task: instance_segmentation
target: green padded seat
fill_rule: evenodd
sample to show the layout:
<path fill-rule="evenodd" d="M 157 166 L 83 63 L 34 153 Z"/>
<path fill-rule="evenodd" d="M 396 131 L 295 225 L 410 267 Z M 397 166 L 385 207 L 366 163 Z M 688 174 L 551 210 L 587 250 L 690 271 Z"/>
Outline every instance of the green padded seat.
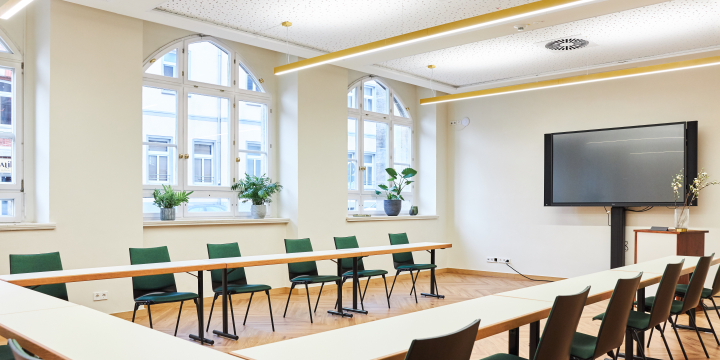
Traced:
<path fill-rule="evenodd" d="M 677 314 L 681 312 L 683 307 L 683 301 L 673 300 L 672 303 L 670 312 L 672 313 L 670 314 Z M 646 311 L 650 311 L 655 301 L 655 296 L 650 296 L 645 299 L 645 307 Z M 632 304 L 637 305 L 637 301 Z"/>
<path fill-rule="evenodd" d="M 683 298 L 687 291 L 688 285 L 686 284 L 678 284 L 676 287 L 676 293 L 678 293 L 683 294 Z M 703 288 L 701 296 L 704 299 L 708 299 L 711 297 L 712 293 L 712 289 L 707 288 Z"/>
<path fill-rule="evenodd" d="M 259 284 L 254 285 L 252 284 L 247 284 L 245 285 L 228 285 L 228 292 L 238 294 L 256 292 L 270 290 L 272 289 L 271 286 Z M 222 293 L 222 287 L 218 287 L 212 290 L 217 293 Z"/>
<path fill-rule="evenodd" d="M 298 276 L 292 279 L 293 282 L 302 282 L 317 283 L 332 282 L 341 280 L 341 277 L 337 276 L 329 275 L 301 275 L 303 276 Z"/>
<path fill-rule="evenodd" d="M 8 345 L 4 345 L 0 346 L 0 360 L 14 360 L 14 356 L 12 352 L 12 351 Z"/>
<path fill-rule="evenodd" d="M 411 264 L 409 265 L 401 265 L 396 268 L 398 270 L 422 270 L 433 269 L 437 267 L 436 265 L 432 264 Z"/>
<path fill-rule="evenodd" d="M 643 313 L 635 311 L 631 311 L 628 319 L 627 326 L 636 329 L 647 329 L 650 319 L 650 313 Z M 593 320 L 603 320 L 605 313 L 603 313 L 593 317 Z"/>
<path fill-rule="evenodd" d="M 136 298 L 135 301 L 139 302 L 143 301 L 147 301 L 158 304 L 162 303 L 182 301 L 190 300 L 198 298 L 198 295 L 194 293 L 184 292 L 171 292 L 167 293 L 159 293 L 149 294 Z"/>
<path fill-rule="evenodd" d="M 359 278 L 365 277 L 376 276 L 380 276 L 388 274 L 388 272 L 384 270 L 359 270 L 357 273 Z M 343 276 L 350 277 L 354 276 L 352 271 L 348 271 L 343 274 Z"/>
<path fill-rule="evenodd" d="M 500 354 L 495 354 L 485 358 L 481 359 L 482 360 L 525 360 L 527 359 L 521 357 L 509 354 L 505 354 L 499 353 Z"/>
<path fill-rule="evenodd" d="M 571 348 L 571 354 L 579 358 L 584 359 L 589 359 L 593 358 L 597 343 L 597 337 L 578 332 L 576 332 L 573 337 Z"/>

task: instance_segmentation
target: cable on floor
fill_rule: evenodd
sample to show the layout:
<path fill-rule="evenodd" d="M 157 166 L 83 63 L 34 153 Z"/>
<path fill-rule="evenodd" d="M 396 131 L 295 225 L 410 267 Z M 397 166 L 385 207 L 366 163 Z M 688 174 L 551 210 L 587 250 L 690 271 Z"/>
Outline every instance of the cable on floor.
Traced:
<path fill-rule="evenodd" d="M 529 280 L 539 282 L 555 282 L 551 280 L 545 280 L 533 279 L 526 276 L 515 269 L 510 265 L 511 264 L 506 263 L 505 264 L 518 274 Z"/>

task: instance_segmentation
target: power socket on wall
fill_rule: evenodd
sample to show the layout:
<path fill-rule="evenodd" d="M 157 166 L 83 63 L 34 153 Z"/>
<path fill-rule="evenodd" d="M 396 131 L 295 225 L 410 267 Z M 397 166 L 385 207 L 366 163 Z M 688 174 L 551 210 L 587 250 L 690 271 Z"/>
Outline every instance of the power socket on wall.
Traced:
<path fill-rule="evenodd" d="M 94 292 L 93 296 L 93 300 L 95 301 L 99 301 L 108 300 L 108 291 L 101 291 L 97 292 Z"/>
<path fill-rule="evenodd" d="M 509 258 L 497 258 L 497 262 L 502 263 L 509 263 L 511 262 Z"/>
<path fill-rule="evenodd" d="M 490 263 L 509 263 L 512 261 L 508 258 L 502 258 L 490 257 L 486 257 L 486 261 Z"/>

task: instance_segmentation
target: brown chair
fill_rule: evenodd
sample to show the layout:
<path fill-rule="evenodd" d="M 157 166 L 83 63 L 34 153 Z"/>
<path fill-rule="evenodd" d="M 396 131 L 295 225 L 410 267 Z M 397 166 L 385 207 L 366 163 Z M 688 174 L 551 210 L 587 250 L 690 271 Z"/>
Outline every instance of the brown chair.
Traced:
<path fill-rule="evenodd" d="M 701 296 L 700 303 L 710 326 L 710 329 L 714 336 L 718 345 L 720 345 L 720 342 L 707 312 L 709 310 L 715 310 L 720 319 L 720 312 L 718 307 L 713 298 L 720 294 L 720 268 L 719 266 L 717 271 L 711 288 L 703 288 Z M 676 287 L 676 294 L 680 297 L 684 298 L 688 288 L 688 284 L 678 284 Z M 712 309 L 704 303 L 704 300 L 710 300 L 713 305 Z"/>
<path fill-rule="evenodd" d="M 613 354 L 613 350 L 617 349 L 616 353 L 619 353 L 619 349 L 623 342 L 627 323 L 636 293 L 643 273 L 641 272 L 636 277 L 627 279 L 619 279 L 617 282 L 598 332 L 597 337 L 578 332 L 575 333 L 571 348 L 571 355 L 575 358 L 585 360 L 595 359 L 607 354 L 616 360 L 617 355 Z"/>
<path fill-rule="evenodd" d="M 549 360 L 570 359 L 570 350 L 573 339 L 575 333 L 590 290 L 589 286 L 576 295 L 557 296 L 552 308 L 536 351 L 532 359 L 535 360 Z M 482 360 L 518 360 L 523 358 L 515 355 L 505 354 L 495 354 Z"/>
<path fill-rule="evenodd" d="M 434 360 L 438 359 L 449 360 L 469 360 L 478 331 L 480 320 L 478 319 L 462 329 L 450 334 L 432 338 L 418 339 L 413 340 L 404 360 Z"/>

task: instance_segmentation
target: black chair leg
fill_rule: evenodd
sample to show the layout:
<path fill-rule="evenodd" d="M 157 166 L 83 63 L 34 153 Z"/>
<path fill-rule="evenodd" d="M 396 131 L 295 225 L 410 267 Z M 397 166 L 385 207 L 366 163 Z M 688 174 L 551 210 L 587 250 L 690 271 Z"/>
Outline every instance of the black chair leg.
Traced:
<path fill-rule="evenodd" d="M 720 319 L 720 310 L 718 310 L 718 308 L 715 302 L 714 301 L 713 297 L 710 297 L 711 302 L 712 302 L 718 316 Z"/>
<path fill-rule="evenodd" d="M 139 307 L 139 304 L 137 303 L 135 303 L 134 308 L 132 320 L 133 324 L 135 320 L 136 313 Z"/>
<path fill-rule="evenodd" d="M 416 279 L 417 277 L 413 278 L 412 277 L 412 271 L 411 273 L 411 277 L 413 280 L 411 295 L 413 291 L 415 293 L 415 297 L 416 303 L 418 303 L 417 294 L 416 289 L 415 291 L 415 287 Z M 417 274 L 419 277 L 419 271 L 418 269 Z"/>
<path fill-rule="evenodd" d="M 306 294 L 308 303 L 309 312 L 311 323 L 313 323 L 312 313 L 313 315 L 313 313 L 311 304 L 309 294 L 308 284 L 306 282 L 305 286 L 306 290 Z"/>
<path fill-rule="evenodd" d="M 411 278 L 413 280 L 413 284 L 415 281 L 413 275 L 413 271 L 411 270 L 410 272 Z M 413 293 L 415 290 L 414 286 L 412 289 L 411 287 L 411 291 L 409 295 L 413 295 Z M 419 275 L 419 270 L 417 271 L 418 273 Z"/>
<path fill-rule="evenodd" d="M 367 291 L 368 287 L 371 277 L 368 277 L 366 281 L 366 285 L 364 290 L 362 294 L 361 292 L 361 306 L 364 311 L 364 298 Z"/>
<path fill-rule="evenodd" d="M 620 351 L 620 347 L 618 347 L 618 348 L 615 352 L 613 360 L 618 360 L 618 358 Z"/>
<path fill-rule="evenodd" d="M 208 320 L 207 325 L 206 332 L 208 332 L 213 312 L 215 302 L 217 299 L 219 295 L 219 293 L 215 293 L 214 296 L 211 307 L 211 309 Z"/>
<path fill-rule="evenodd" d="M 234 316 L 234 310 L 232 298 L 230 293 L 228 293 L 228 298 L 230 307 L 232 324 L 233 324 L 233 334 L 236 335 L 236 326 Z"/>
<path fill-rule="evenodd" d="M 175 337 L 177 335 L 177 331 L 179 326 L 179 322 L 184 301 L 181 301 L 181 304 L 179 310 L 178 317 L 176 322 L 176 326 L 174 334 Z"/>
<path fill-rule="evenodd" d="M 386 293 L 386 298 L 388 306 L 388 308 L 390 308 L 389 295 L 387 287 L 387 283 L 386 280 L 385 275 L 382 275 L 383 280 L 384 282 Z"/>
<path fill-rule="evenodd" d="M 243 326 L 245 326 L 248 314 L 249 314 L 249 311 L 253 296 L 254 296 L 254 292 L 252 292 L 250 297 L 246 311 L 245 318 L 244 316 Z"/>
<path fill-rule="evenodd" d="M 286 314 L 289 303 L 290 298 L 293 290 L 295 286 L 295 283 L 292 283 L 291 285 L 291 289 L 290 289 L 287 301 L 285 310 L 283 315 L 283 319 L 286 315 Z"/>
<path fill-rule="evenodd" d="M 146 305 L 147 307 L 149 319 L 150 328 L 153 329 L 152 318 L 151 314 L 150 305 Z"/>
<path fill-rule="evenodd" d="M 706 307 L 701 298 L 700 304 L 702 308 L 707 320 L 711 330 L 716 340 L 716 342 L 719 346 L 720 344 L 720 340 L 718 340 L 718 338 L 711 321 L 710 322 L 709 316 L 706 310 Z"/>
<path fill-rule="evenodd" d="M 664 334 L 659 325 L 655 325 L 657 326 L 653 328 L 655 328 L 658 330 L 661 337 L 661 339 L 662 339 L 667 351 L 670 358 L 670 360 L 674 360 L 672 355 L 665 337 Z"/>
<path fill-rule="evenodd" d="M 322 294 L 323 286 L 324 288 L 324 283 L 321 283 L 321 288 L 320 290 L 317 298 L 315 307 L 313 312 L 316 312 L 319 302 L 319 300 Z"/>
<path fill-rule="evenodd" d="M 273 316 L 272 308 L 271 303 L 270 295 L 268 290 L 265 290 L 268 300 L 270 316 L 271 320 L 271 324 L 273 332 L 275 332 Z"/>
<path fill-rule="evenodd" d="M 400 272 L 401 271 L 396 271 L 396 274 L 394 278 L 393 283 L 391 287 L 390 292 L 388 296 L 388 300 L 389 299 L 392 293 L 394 288 L 395 282 Z"/>
<path fill-rule="evenodd" d="M 337 309 L 338 305 L 338 301 L 340 300 L 336 300 L 336 302 L 334 308 L 335 309 Z M 346 278 L 344 277 L 343 276 L 342 282 L 343 286 L 346 281 Z"/>
<path fill-rule="evenodd" d="M 669 320 L 678 340 L 679 343 L 683 353 L 685 360 L 688 360 L 688 358 L 685 350 L 681 340 L 678 332 L 676 326 L 675 322 L 672 320 L 672 316 L 671 316 L 667 319 Z"/>
<path fill-rule="evenodd" d="M 633 330 L 632 331 L 633 337 L 634 337 L 636 342 L 640 343 L 639 337 L 637 331 Z M 641 354 L 640 354 L 643 360 L 647 360 L 645 355 L 644 350 L 642 347 L 638 347 L 638 350 L 640 350 Z"/>
<path fill-rule="evenodd" d="M 650 346 L 650 341 L 651 343 L 653 333 L 655 328 L 652 328 L 649 335 L 647 342 L 647 348 L 651 347 Z"/>
<path fill-rule="evenodd" d="M 705 354 L 708 359 L 710 357 L 709 356 L 703 341 L 696 324 L 695 318 L 691 311 L 688 311 L 687 314 L 689 316 L 691 324 L 695 331 L 701 344 Z"/>

